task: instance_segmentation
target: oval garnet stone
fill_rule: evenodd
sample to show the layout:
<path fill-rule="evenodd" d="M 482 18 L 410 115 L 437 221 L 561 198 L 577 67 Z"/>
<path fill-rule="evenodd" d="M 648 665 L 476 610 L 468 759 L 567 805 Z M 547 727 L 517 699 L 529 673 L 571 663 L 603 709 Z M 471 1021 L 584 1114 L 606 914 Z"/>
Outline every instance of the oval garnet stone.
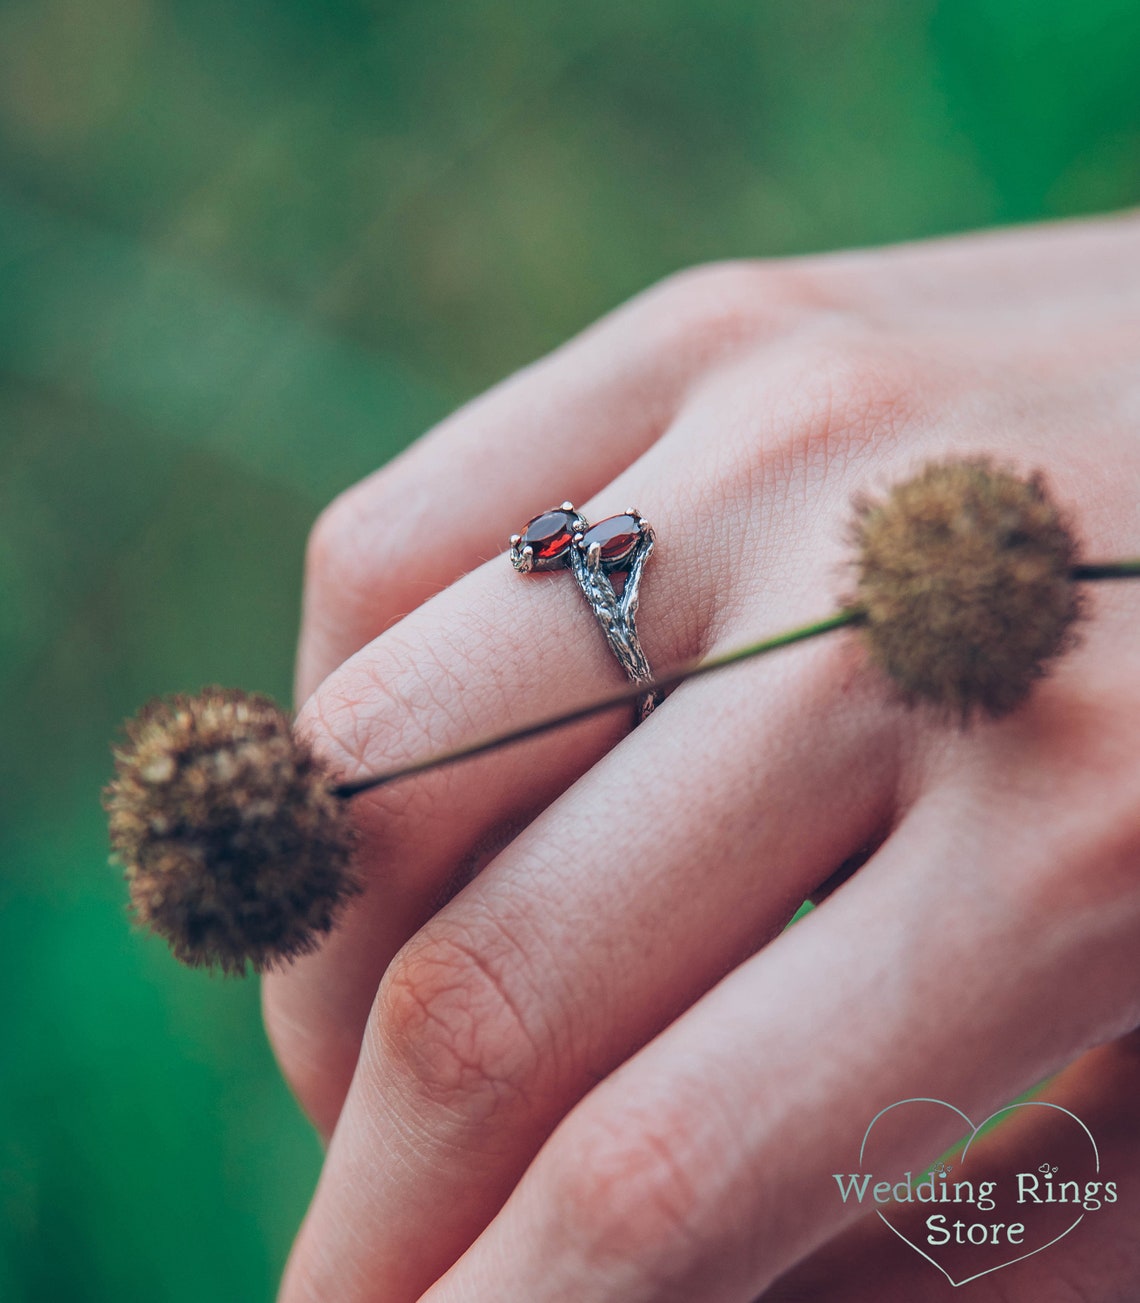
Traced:
<path fill-rule="evenodd" d="M 590 528 L 585 534 L 583 540 L 583 547 L 587 549 L 595 543 L 600 544 L 602 562 L 613 564 L 620 562 L 628 558 L 635 548 L 640 538 L 640 528 L 636 517 L 626 514 L 604 519 Z"/>
<path fill-rule="evenodd" d="M 572 540 L 574 515 L 563 510 L 552 510 L 533 518 L 525 527 L 518 545 L 520 550 L 529 546 L 533 549 L 535 560 L 554 560 L 568 550 Z"/>

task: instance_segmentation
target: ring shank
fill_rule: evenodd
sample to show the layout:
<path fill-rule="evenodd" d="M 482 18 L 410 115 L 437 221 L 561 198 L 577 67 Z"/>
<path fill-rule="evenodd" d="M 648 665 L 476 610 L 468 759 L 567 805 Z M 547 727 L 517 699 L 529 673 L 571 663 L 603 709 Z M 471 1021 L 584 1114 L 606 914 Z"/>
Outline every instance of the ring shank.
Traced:
<path fill-rule="evenodd" d="M 654 530 L 634 507 L 593 527 L 569 501 L 530 520 L 522 533 L 510 536 L 510 559 L 516 571 L 522 574 L 569 567 L 620 665 L 634 684 L 652 684 L 654 676 L 638 638 L 636 623 L 640 578 L 655 543 Z M 641 723 L 663 699 L 662 691 L 653 687 L 637 699 L 636 722 Z M 609 574 L 625 572 L 625 581 L 619 597 Z"/>
<path fill-rule="evenodd" d="M 617 660 L 633 683 L 652 683 L 654 676 L 637 634 L 635 615 L 641 571 L 652 549 L 654 541 L 652 530 L 646 525 L 643 541 L 632 561 L 622 595 L 618 598 L 608 577 L 597 563 L 592 564 L 589 555 L 575 548 L 571 553 L 571 567 L 581 590 L 596 617 Z M 637 699 L 636 722 L 643 722 L 663 699 L 663 692 L 654 688 Z"/>

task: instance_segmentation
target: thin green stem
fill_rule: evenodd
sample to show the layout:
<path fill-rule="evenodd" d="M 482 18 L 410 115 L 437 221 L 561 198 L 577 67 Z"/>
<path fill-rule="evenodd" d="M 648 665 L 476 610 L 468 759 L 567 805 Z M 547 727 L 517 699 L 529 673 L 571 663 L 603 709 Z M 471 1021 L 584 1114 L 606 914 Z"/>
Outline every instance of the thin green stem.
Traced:
<path fill-rule="evenodd" d="M 1074 566 L 1071 573 L 1073 579 L 1082 581 L 1140 577 L 1140 558 L 1131 558 L 1113 561 L 1087 563 Z"/>
<path fill-rule="evenodd" d="M 634 684 L 586 705 L 424 760 L 350 782 L 339 784 L 332 789 L 335 795 L 346 799 L 415 775 L 462 761 L 604 713 L 635 701 L 648 691 L 669 689 L 680 683 L 824 634 L 843 627 L 861 624 L 865 618 L 861 608 L 852 606 L 819 620 L 708 659 L 681 667 L 648 683 Z M 1120 560 L 1079 564 L 1071 569 L 1071 577 L 1076 581 L 1105 580 L 1140 577 L 1140 557 Z"/>
<path fill-rule="evenodd" d="M 336 785 L 332 790 L 338 797 L 349 798 L 408 777 L 474 757 L 595 716 L 634 702 L 648 691 L 673 687 L 680 683 L 793 644 L 808 640 L 840 628 L 860 624 L 864 614 L 853 606 L 825 618 L 766 639 L 680 668 L 646 683 L 635 684 L 586 705 L 418 762 L 364 778 Z"/>

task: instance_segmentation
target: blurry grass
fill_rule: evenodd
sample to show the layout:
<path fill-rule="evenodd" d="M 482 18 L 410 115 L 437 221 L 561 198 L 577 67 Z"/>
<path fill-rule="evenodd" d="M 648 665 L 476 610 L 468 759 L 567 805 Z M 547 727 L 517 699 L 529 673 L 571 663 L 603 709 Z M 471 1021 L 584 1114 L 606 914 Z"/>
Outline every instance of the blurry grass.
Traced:
<path fill-rule="evenodd" d="M 304 537 L 319 506 L 459 402 L 670 270 L 711 257 L 786 254 L 1120 206 L 1140 199 L 1140 9 L 1130 0 L 900 0 L 627 4 L 345 0 L 7 0 L 0 8 L 0 804 L 0 974 L 7 996 L 0 1062 L 0 1300 L 268 1300 L 319 1166 L 318 1148 L 278 1080 L 259 1027 L 255 987 L 180 971 L 157 944 L 128 929 L 121 886 L 108 868 L 99 800 L 113 728 L 148 695 L 220 680 L 288 697 Z"/>

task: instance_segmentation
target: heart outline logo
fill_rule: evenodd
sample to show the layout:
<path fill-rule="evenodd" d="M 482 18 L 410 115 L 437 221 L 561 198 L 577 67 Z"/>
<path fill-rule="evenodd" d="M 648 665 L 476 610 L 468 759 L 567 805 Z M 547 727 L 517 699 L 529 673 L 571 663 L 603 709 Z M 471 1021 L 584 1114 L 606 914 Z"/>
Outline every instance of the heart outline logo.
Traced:
<path fill-rule="evenodd" d="M 974 1141 L 982 1130 L 994 1121 L 1019 1109 L 1032 1108 L 1048 1108 L 1066 1115 L 1078 1124 L 1087 1137 L 1092 1148 L 1096 1174 L 1100 1173 L 1100 1156 L 1095 1140 L 1085 1123 L 1076 1115 L 1062 1106 L 1046 1101 L 1026 1101 L 1012 1104 L 996 1110 L 976 1126 L 966 1113 L 944 1100 L 926 1097 L 916 1097 L 898 1101 L 882 1109 L 869 1123 L 860 1146 L 859 1161 L 863 1166 L 867 1142 L 876 1123 L 890 1111 L 908 1104 L 935 1104 L 949 1109 L 963 1119 L 971 1133 L 957 1162 L 964 1162 Z M 881 1210 L 876 1209 L 877 1215 L 894 1234 L 942 1273 L 952 1286 L 956 1288 L 1033 1256 L 1054 1245 L 1071 1233 L 1085 1218 L 1084 1212 L 1065 1230 L 1048 1242 L 1016 1257 L 960 1280 L 955 1280 L 943 1266 L 911 1240 L 889 1220 Z"/>

